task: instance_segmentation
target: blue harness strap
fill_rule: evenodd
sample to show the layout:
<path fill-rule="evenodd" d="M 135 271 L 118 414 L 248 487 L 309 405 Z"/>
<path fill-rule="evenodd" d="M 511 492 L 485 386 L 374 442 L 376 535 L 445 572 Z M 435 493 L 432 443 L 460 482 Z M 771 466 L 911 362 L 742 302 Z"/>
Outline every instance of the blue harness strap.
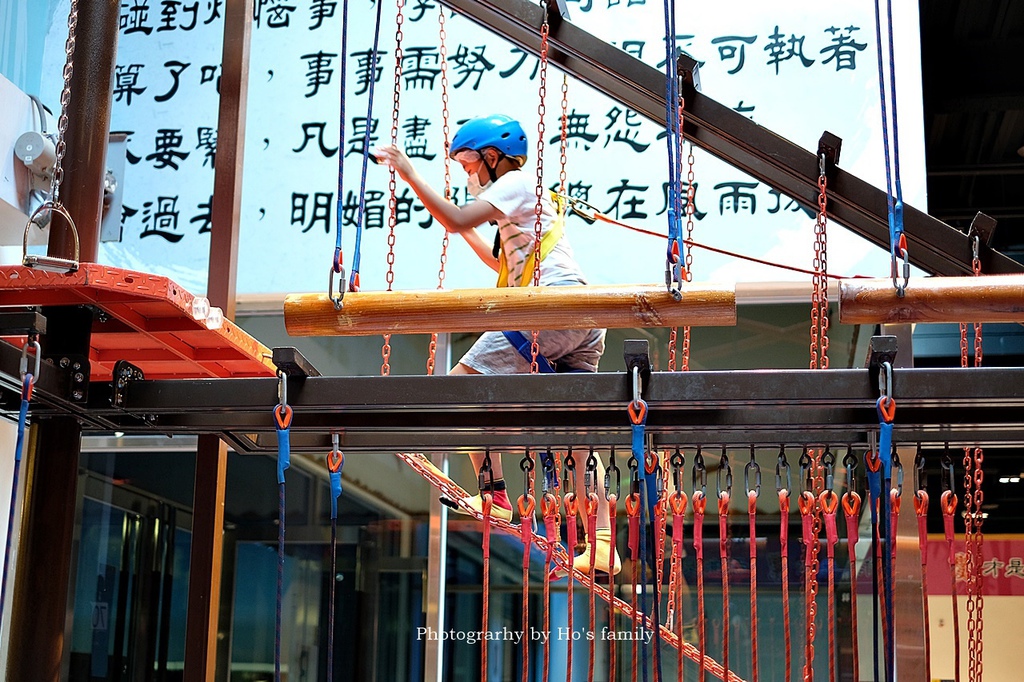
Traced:
<path fill-rule="evenodd" d="M 516 331 L 503 331 L 502 333 L 509 342 L 526 361 L 532 364 L 533 360 L 532 349 L 532 339 L 528 339 L 523 333 Z M 540 373 L 556 373 L 556 368 L 543 355 L 537 354 L 537 361 L 538 369 Z"/>

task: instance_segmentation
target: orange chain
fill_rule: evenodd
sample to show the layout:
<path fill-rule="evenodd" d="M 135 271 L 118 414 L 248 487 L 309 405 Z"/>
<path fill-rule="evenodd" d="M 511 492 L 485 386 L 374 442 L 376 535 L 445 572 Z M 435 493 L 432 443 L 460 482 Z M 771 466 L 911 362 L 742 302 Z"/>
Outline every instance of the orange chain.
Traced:
<path fill-rule="evenodd" d="M 441 85 L 442 120 L 444 162 L 444 199 L 451 201 L 451 176 L 449 151 L 450 145 L 449 102 L 448 85 L 446 33 L 446 25 L 443 6 L 439 5 L 438 21 L 439 25 L 439 50 Z M 449 235 L 446 229 L 442 229 L 443 236 L 438 277 L 438 290 L 444 289 L 445 271 L 447 260 L 447 249 L 449 245 Z M 435 370 L 438 333 L 431 334 L 428 350 L 428 358 L 426 368 L 427 375 L 433 375 Z"/>
<path fill-rule="evenodd" d="M 814 230 L 815 236 L 813 267 L 814 268 L 811 317 L 810 369 L 827 369 L 829 365 L 828 354 L 829 342 L 828 338 L 829 318 L 827 263 L 827 198 L 826 193 L 827 181 L 823 166 L 818 181 L 819 192 L 818 203 L 819 210 Z"/>
<path fill-rule="evenodd" d="M 982 678 L 982 667 L 983 644 L 982 638 L 983 622 L 982 566 L 983 534 L 981 529 L 983 521 L 982 507 L 984 496 L 982 488 L 984 477 L 983 466 L 984 455 L 981 447 L 964 447 L 965 488 L 964 497 L 965 547 L 967 582 L 967 619 L 969 660 L 968 675 L 969 682 L 980 682 Z M 974 322 L 974 367 L 982 367 L 982 325 Z M 975 277 L 982 275 L 979 253 L 980 241 L 978 235 L 973 235 L 973 244 L 972 270 Z M 967 325 L 961 322 L 961 367 L 968 368 Z"/>
<path fill-rule="evenodd" d="M 535 227 L 533 285 L 540 287 L 543 197 L 545 190 L 543 183 L 543 161 L 546 105 L 549 27 L 547 5 L 545 2 L 541 30 L 541 45 L 540 49 L 538 105 L 536 185 Z M 540 354 L 539 345 L 539 330 L 533 330 L 531 349 L 531 374 L 539 373 L 538 358 Z"/>
<path fill-rule="evenodd" d="M 404 19 L 402 9 L 406 0 L 397 0 L 395 63 L 391 138 L 391 145 L 398 146 L 398 135 L 403 54 L 402 47 L 403 32 L 402 27 Z M 388 291 L 392 291 L 394 279 L 395 247 L 395 231 L 397 223 L 397 191 L 396 172 L 393 166 L 389 166 L 389 208 L 387 244 L 388 244 L 386 281 Z M 383 336 L 381 375 L 387 376 L 391 373 L 390 360 L 391 352 L 390 333 Z"/>

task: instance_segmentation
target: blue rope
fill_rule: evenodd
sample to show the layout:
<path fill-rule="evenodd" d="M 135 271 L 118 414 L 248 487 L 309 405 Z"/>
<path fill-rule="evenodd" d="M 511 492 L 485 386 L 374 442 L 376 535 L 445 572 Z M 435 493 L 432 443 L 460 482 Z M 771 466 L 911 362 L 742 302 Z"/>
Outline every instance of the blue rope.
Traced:
<path fill-rule="evenodd" d="M 873 471 L 866 461 L 867 477 L 869 491 L 872 533 L 872 563 L 877 560 L 878 553 L 877 549 L 878 541 L 878 506 L 882 482 L 882 472 L 880 467 L 878 471 Z M 873 602 L 873 648 L 874 680 L 879 680 L 879 616 L 878 609 L 879 603 L 878 594 L 879 590 L 877 570 L 872 570 Z"/>
<path fill-rule="evenodd" d="M 377 8 L 373 44 L 370 63 L 370 79 L 368 91 L 368 100 L 363 145 L 364 153 L 361 160 L 361 172 L 358 209 L 356 225 L 356 234 L 352 270 L 349 280 L 349 290 L 354 291 L 358 290 L 362 232 L 364 227 L 363 222 L 365 210 L 365 193 L 369 155 L 369 147 L 372 125 L 372 117 L 377 65 L 379 50 L 379 40 L 383 0 L 377 0 Z M 339 153 L 344 154 L 339 147 Z"/>
<path fill-rule="evenodd" d="M 677 163 L 681 158 L 681 146 L 677 107 L 679 94 L 678 77 L 676 66 L 676 55 L 677 49 L 675 23 L 675 0 L 665 0 L 664 7 L 666 34 L 666 135 L 668 158 L 668 181 L 667 206 L 668 236 L 666 260 L 666 285 L 671 289 L 673 285 L 681 283 L 682 278 L 679 266 L 682 237 L 681 217 L 677 208 L 680 204 L 680 183 L 681 173 Z"/>
<path fill-rule="evenodd" d="M 344 186 L 343 180 L 344 170 L 344 150 L 346 127 L 346 110 L 345 105 L 347 89 L 346 85 L 347 67 L 347 52 L 349 16 L 349 0 L 343 0 L 340 75 L 340 108 L 339 141 L 338 184 L 336 207 L 336 247 L 332 266 L 335 273 L 342 273 L 342 233 L 344 200 L 343 196 Z"/>
<path fill-rule="evenodd" d="M 900 243 L 903 236 L 903 207 L 899 165 L 898 120 L 896 98 L 894 50 L 893 46 L 891 0 L 887 0 L 888 34 L 888 50 L 890 74 L 891 100 L 893 115 L 893 152 L 890 160 L 890 142 L 888 129 L 887 96 L 886 92 L 881 27 L 881 15 L 879 0 L 874 0 L 877 49 L 877 62 L 882 121 L 884 155 L 886 170 L 887 207 L 890 238 L 890 248 L 893 280 L 897 279 L 897 256 L 905 257 L 905 253 L 900 253 Z M 895 171 L 895 182 L 893 177 Z"/>
<path fill-rule="evenodd" d="M 646 550 L 650 519 L 648 508 L 648 500 L 646 480 L 641 477 L 641 499 L 642 509 L 639 553 L 641 562 L 641 579 L 640 608 L 642 616 L 647 614 L 646 600 L 647 570 L 647 563 Z M 646 618 L 641 618 L 641 633 L 635 633 L 641 636 L 641 665 L 643 682 L 648 682 L 648 659 L 646 629 L 647 631 Z"/>
<path fill-rule="evenodd" d="M 333 660 L 334 646 L 337 557 L 337 522 L 338 500 L 342 492 L 342 474 L 343 458 L 337 448 L 337 443 L 335 439 L 335 447 L 329 455 L 327 460 L 331 493 L 331 563 L 328 614 L 327 682 L 333 682 L 334 664 Z M 338 459 L 331 460 L 336 454 Z"/>
<path fill-rule="evenodd" d="M 285 494 L 285 471 L 290 467 L 290 426 L 293 414 L 292 408 L 285 404 L 278 404 L 274 410 L 278 441 L 277 470 L 278 474 L 279 496 L 278 519 L 279 523 L 278 542 L 278 558 L 276 592 L 275 649 L 274 657 L 275 673 L 275 682 L 281 682 L 281 652 L 283 585 L 285 554 L 284 544 L 285 534 L 286 499 Z M 282 377 L 282 382 L 287 380 Z"/>
<path fill-rule="evenodd" d="M 2 613 L 5 605 L 8 577 L 11 568 L 10 563 L 13 540 L 13 529 L 17 505 L 20 467 L 26 429 L 29 404 L 35 379 L 31 373 L 26 373 L 23 378 L 22 394 L 18 421 L 15 454 L 7 531 L 2 578 L 0 582 L 0 613 Z"/>

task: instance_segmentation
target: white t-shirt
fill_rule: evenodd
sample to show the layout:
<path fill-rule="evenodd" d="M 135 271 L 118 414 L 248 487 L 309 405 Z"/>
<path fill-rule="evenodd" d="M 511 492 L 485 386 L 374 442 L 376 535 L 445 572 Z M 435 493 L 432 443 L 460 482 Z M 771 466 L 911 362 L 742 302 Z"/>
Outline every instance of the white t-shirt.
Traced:
<path fill-rule="evenodd" d="M 526 260 L 535 248 L 536 196 L 536 178 L 521 170 L 514 170 L 505 173 L 483 191 L 477 199 L 488 202 L 504 215 L 506 219 L 497 221 L 501 245 L 509 270 L 509 285 L 514 286 L 520 282 Z M 576 283 L 585 284 L 584 276 L 575 260 L 567 236 L 563 235 L 540 264 L 540 285 Z M 556 218 L 555 210 L 546 190 L 542 197 L 542 234 L 546 234 Z M 532 280 L 523 284 L 532 285 Z"/>

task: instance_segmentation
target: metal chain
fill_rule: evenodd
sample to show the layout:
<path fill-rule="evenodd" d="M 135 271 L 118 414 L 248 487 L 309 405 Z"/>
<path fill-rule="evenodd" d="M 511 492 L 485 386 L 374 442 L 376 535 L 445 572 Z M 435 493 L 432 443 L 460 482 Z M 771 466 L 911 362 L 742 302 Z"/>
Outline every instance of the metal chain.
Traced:
<path fill-rule="evenodd" d="M 811 546 L 811 559 L 807 577 L 808 583 L 807 608 L 807 657 L 804 674 L 804 680 L 813 680 L 814 674 L 814 643 L 816 632 L 816 625 L 818 584 L 817 577 L 820 566 L 819 555 L 819 541 L 822 520 L 821 505 L 819 499 L 824 489 L 824 480 L 822 462 L 822 451 L 817 449 L 813 451 L 812 472 L 812 491 L 814 495 L 812 532 L 814 540 Z"/>
<path fill-rule="evenodd" d="M 442 121 L 444 164 L 444 196 L 446 200 L 451 201 L 451 171 L 449 154 L 450 144 L 449 103 L 447 61 L 445 10 L 443 5 L 439 5 L 438 21 L 439 27 L 439 49 L 441 85 Z M 443 235 L 437 286 L 439 290 L 444 289 L 445 271 L 447 260 L 447 249 L 450 243 L 448 231 L 442 228 Z M 435 370 L 438 333 L 431 334 L 428 350 L 427 375 L 433 375 Z"/>
<path fill-rule="evenodd" d="M 694 227 L 695 198 L 694 179 L 694 161 L 693 146 L 690 142 L 687 160 L 687 200 L 685 209 L 686 217 L 686 224 L 683 278 L 687 282 L 692 282 L 693 257 L 692 252 L 692 238 Z M 691 329 L 688 325 L 683 327 L 682 370 L 688 372 L 691 347 Z M 680 131 L 683 131 L 683 107 L 680 105 Z"/>
<path fill-rule="evenodd" d="M 827 211 L 827 198 L 826 194 L 827 180 L 824 171 L 824 159 L 821 159 L 821 171 L 818 181 L 819 193 L 818 204 L 819 209 L 814 230 L 815 237 L 813 267 L 814 271 L 813 282 L 810 339 L 810 369 L 827 369 L 829 365 L 827 352 L 829 344 L 828 337 L 829 318 L 827 263 Z"/>
<path fill-rule="evenodd" d="M 567 194 L 567 148 L 568 126 L 568 91 L 567 74 L 563 73 L 563 77 L 561 89 L 561 118 L 560 141 L 560 160 L 559 183 L 559 193 L 563 195 Z"/>
<path fill-rule="evenodd" d="M 55 147 L 55 162 L 51 180 L 51 196 L 50 200 L 53 205 L 60 205 L 59 193 L 63 178 L 63 161 L 66 151 L 66 142 L 65 138 L 68 125 L 68 112 L 71 94 L 71 79 L 73 71 L 73 58 L 75 50 L 78 15 L 78 0 L 72 0 L 68 20 L 68 35 L 65 48 L 66 60 L 63 72 L 63 85 L 60 97 L 61 110 L 57 125 L 57 141 Z"/>
<path fill-rule="evenodd" d="M 546 104 L 549 26 L 547 4 L 542 1 L 543 13 L 543 21 L 541 27 L 541 41 L 539 71 L 539 100 L 538 107 L 536 185 L 535 228 L 533 284 L 536 288 L 540 283 L 543 195 L 546 190 L 543 185 L 543 160 Z M 531 373 L 539 373 L 538 359 L 539 355 L 539 330 L 533 330 L 531 349 Z"/>
<path fill-rule="evenodd" d="M 395 63 L 391 138 L 391 144 L 397 147 L 401 89 L 402 63 L 403 62 L 402 43 L 403 34 L 402 27 L 404 18 L 402 12 L 406 0 L 397 0 L 396 31 Z M 397 191 L 396 172 L 393 167 L 389 167 L 389 203 L 388 231 L 387 242 L 388 246 L 386 279 L 387 285 L 387 291 L 392 291 L 394 279 L 395 247 L 395 232 L 397 221 Z M 381 374 L 385 376 L 390 375 L 390 357 L 391 353 L 390 334 L 385 334 L 382 349 L 382 359 Z"/>

